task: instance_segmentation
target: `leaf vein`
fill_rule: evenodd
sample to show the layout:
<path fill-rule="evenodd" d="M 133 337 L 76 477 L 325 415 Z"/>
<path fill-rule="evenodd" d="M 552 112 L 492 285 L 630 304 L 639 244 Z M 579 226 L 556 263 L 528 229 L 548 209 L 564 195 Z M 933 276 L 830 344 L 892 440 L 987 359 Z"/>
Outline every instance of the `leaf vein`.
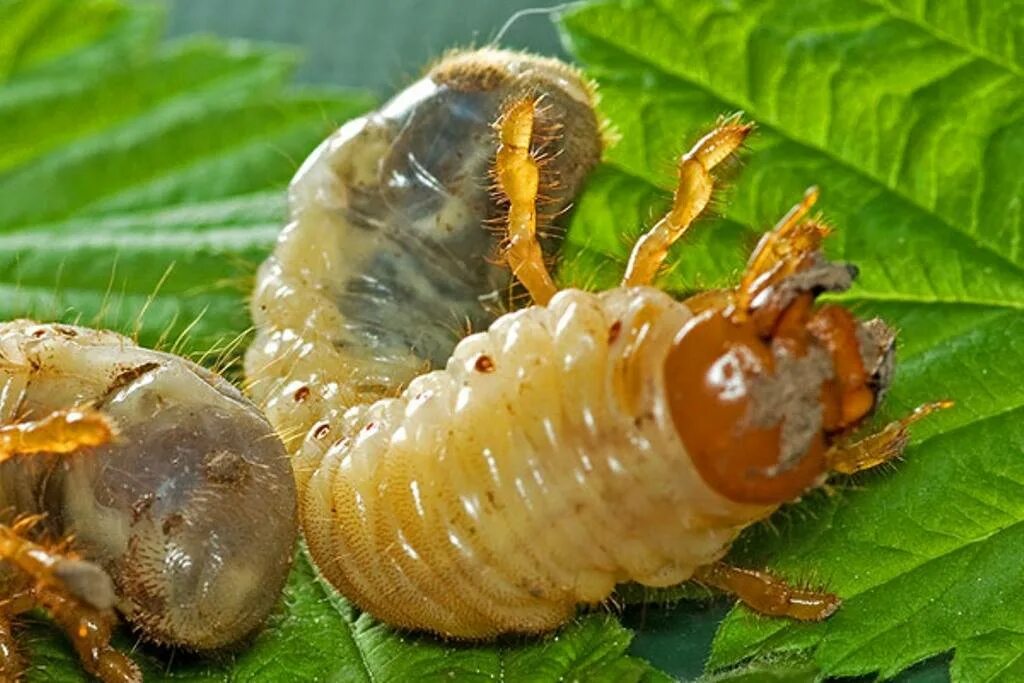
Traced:
<path fill-rule="evenodd" d="M 909 24 L 926 33 L 938 41 L 946 43 L 966 52 L 977 58 L 1010 72 L 1019 77 L 1024 77 L 1024 69 L 1015 64 L 1002 60 L 992 53 L 962 41 L 934 26 L 907 13 L 902 12 L 883 0 L 859 0 L 864 4 L 882 9 L 891 16 L 901 21 Z"/>
<path fill-rule="evenodd" d="M 587 27 L 579 26 L 576 30 L 607 49 L 628 55 L 674 80 L 699 90 L 724 104 L 727 110 L 747 110 L 760 123 L 772 129 L 782 138 L 816 153 L 840 167 L 878 186 L 898 200 L 932 218 L 943 227 L 966 238 L 977 247 L 993 256 L 1019 273 L 1024 274 L 1024 266 L 1013 261 L 996 248 L 978 240 L 976 235 L 956 228 L 944 217 L 936 213 L 913 197 L 896 187 L 891 186 L 884 180 L 838 156 L 833 152 L 812 142 L 797 137 L 772 118 L 762 117 L 754 111 L 752 106 L 726 99 L 707 84 L 675 72 L 669 72 L 650 58 L 647 54 L 613 42 L 604 36 L 596 34 Z M 660 6 L 654 5 L 659 13 L 667 17 L 668 13 Z"/>

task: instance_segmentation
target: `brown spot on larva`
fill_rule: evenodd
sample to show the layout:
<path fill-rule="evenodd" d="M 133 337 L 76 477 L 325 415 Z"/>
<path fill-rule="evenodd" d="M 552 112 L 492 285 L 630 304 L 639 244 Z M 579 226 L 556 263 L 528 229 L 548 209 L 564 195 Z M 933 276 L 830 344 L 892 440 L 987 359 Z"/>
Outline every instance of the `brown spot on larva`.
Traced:
<path fill-rule="evenodd" d="M 294 402 L 299 403 L 303 402 L 310 396 L 311 392 L 310 387 L 303 385 L 296 390 L 293 396 Z"/>
<path fill-rule="evenodd" d="M 646 411 L 634 417 L 634 426 L 639 429 L 643 428 L 644 424 L 647 422 L 653 421 L 655 417 L 653 413 L 649 411 Z"/>
<path fill-rule="evenodd" d="M 373 431 L 376 427 L 376 423 L 374 422 L 370 422 L 365 425 L 364 430 L 364 431 L 368 432 Z"/>
<path fill-rule="evenodd" d="M 489 355 L 481 354 L 475 362 L 474 367 L 477 372 L 486 373 L 492 373 L 495 369 L 495 365 L 493 360 Z"/>
<path fill-rule="evenodd" d="M 608 336 L 608 344 L 610 345 L 614 344 L 619 337 L 621 333 L 622 327 L 622 321 L 617 320 L 609 327 Z"/>
<path fill-rule="evenodd" d="M 173 513 L 165 518 L 162 525 L 162 530 L 164 534 L 169 536 L 179 528 L 185 521 L 183 516 L 179 513 Z"/>
<path fill-rule="evenodd" d="M 47 332 L 45 328 L 38 328 L 32 333 L 32 337 L 37 338 L 37 339 L 46 336 Z"/>
<path fill-rule="evenodd" d="M 330 433 L 331 429 L 330 425 L 327 423 L 323 423 L 318 425 L 314 431 L 313 435 L 315 439 L 320 440 L 324 438 Z"/>
<path fill-rule="evenodd" d="M 54 327 L 55 330 L 64 336 L 71 338 L 77 337 L 78 335 L 77 331 L 73 328 L 67 326 L 59 325 Z"/>
<path fill-rule="evenodd" d="M 129 386 L 148 373 L 160 368 L 160 363 L 156 362 L 148 362 L 128 369 L 116 375 L 99 401 L 101 405 L 121 390 Z"/>
<path fill-rule="evenodd" d="M 383 395 L 388 393 L 389 387 L 378 382 L 359 382 L 354 385 L 354 388 L 361 393 L 375 395 Z"/>
<path fill-rule="evenodd" d="M 138 522 L 142 515 L 146 513 L 153 504 L 155 497 L 153 493 L 146 493 L 138 498 L 133 504 L 131 509 L 132 513 L 133 522 Z"/>
<path fill-rule="evenodd" d="M 211 482 L 219 484 L 236 484 L 244 478 L 246 471 L 246 462 L 239 454 L 232 451 L 221 451 L 212 451 L 207 455 L 203 465 L 205 477 Z"/>

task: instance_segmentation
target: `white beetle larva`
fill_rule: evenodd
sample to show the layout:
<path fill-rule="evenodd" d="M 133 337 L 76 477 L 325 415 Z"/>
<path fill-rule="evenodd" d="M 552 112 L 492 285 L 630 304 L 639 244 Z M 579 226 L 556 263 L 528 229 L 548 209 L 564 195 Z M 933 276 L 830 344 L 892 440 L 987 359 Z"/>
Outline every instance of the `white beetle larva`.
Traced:
<path fill-rule="evenodd" d="M 909 422 L 946 403 L 930 405 L 858 443 L 848 436 L 871 413 L 890 380 L 893 333 L 880 321 L 859 322 L 841 306 L 814 306 L 818 293 L 848 288 L 856 269 L 826 261 L 819 248 L 828 229 L 806 216 L 817 195 L 814 190 L 760 241 L 738 286 L 677 301 L 649 285 L 668 251 L 712 197 L 712 169 L 737 150 L 753 126 L 725 119 L 679 161 L 679 183 L 670 212 L 637 242 L 621 287 L 598 294 L 572 290 L 556 292 L 536 239 L 536 200 L 545 187 L 534 153 L 543 102 L 571 102 L 557 114 L 565 124 L 563 165 L 588 167 L 599 141 L 589 88 L 566 67 L 527 56 L 489 50 L 452 56 L 378 113 L 346 125 L 308 160 L 292 185 L 292 221 L 261 273 L 252 309 L 262 334 L 247 360 L 249 376 L 280 432 L 294 436 L 309 430 L 302 445 L 292 442 L 302 524 L 311 555 L 324 576 L 359 606 L 392 625 L 470 639 L 553 629 L 571 617 L 578 605 L 602 602 L 620 581 L 663 587 L 693 578 L 728 591 L 761 612 L 803 619 L 824 619 L 840 605 L 832 594 L 793 588 L 765 573 L 731 567 L 720 561 L 739 531 L 824 481 L 830 471 L 849 472 L 879 464 L 900 452 Z M 451 170 L 445 154 L 487 158 L 496 150 L 492 173 L 509 204 L 503 257 L 536 304 L 498 318 L 487 331 L 462 339 L 448 359 L 434 332 L 449 307 L 464 313 L 469 295 L 492 287 L 460 276 L 478 265 L 482 252 L 421 254 L 421 222 L 444 227 L 437 204 L 460 209 L 456 237 L 473 241 L 488 209 L 450 201 Z M 458 107 L 436 107 L 425 94 L 443 90 L 454 72 L 460 97 L 498 92 L 503 108 L 475 107 L 475 127 L 461 119 Z M 385 190 L 410 179 L 392 172 L 396 154 L 435 208 L 424 212 L 409 194 L 390 204 Z M 514 84 L 554 73 L 554 93 Z M 497 140 L 481 134 L 480 116 L 499 116 Z M 414 121 L 401 130 L 412 137 L 393 150 L 393 120 Z M 438 367 L 445 368 L 417 376 L 425 358 Z M 397 398 L 382 398 L 398 384 L 407 384 Z M 377 296 L 350 296 L 361 285 Z"/>
<path fill-rule="evenodd" d="M 195 650 L 210 650 L 238 642 L 261 625 L 279 599 L 290 566 L 297 529 L 294 484 L 282 444 L 261 413 L 228 382 L 193 363 L 170 354 L 141 348 L 121 335 L 78 327 L 17 321 L 0 325 L 0 542 L 0 608 L 0 627 L 18 610 L 10 607 L 15 586 L 35 586 L 30 592 L 68 632 L 88 671 L 109 681 L 133 680 L 115 667 L 119 659 L 95 633 L 84 642 L 75 635 L 89 630 L 80 623 L 101 624 L 101 618 L 68 603 L 81 599 L 97 608 L 114 606 L 145 640 Z M 44 544 L 71 536 L 73 552 L 94 568 L 92 588 L 78 588 L 67 573 L 55 577 L 49 569 L 62 553 L 38 566 L 18 562 L 29 554 L 47 555 Z M 106 438 L 94 438 L 97 418 L 110 424 Z M 105 585 L 113 588 L 110 598 L 96 598 Z M 86 413 L 67 413 L 82 407 Z"/>

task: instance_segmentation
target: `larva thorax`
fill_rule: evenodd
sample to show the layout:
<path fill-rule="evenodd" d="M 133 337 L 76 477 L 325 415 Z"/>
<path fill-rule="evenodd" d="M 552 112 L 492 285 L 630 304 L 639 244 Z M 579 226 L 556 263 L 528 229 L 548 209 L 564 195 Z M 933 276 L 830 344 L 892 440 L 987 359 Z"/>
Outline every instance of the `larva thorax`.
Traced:
<path fill-rule="evenodd" d="M 7 523 L 21 514 L 46 514 L 36 532 L 53 540 L 73 535 L 75 551 L 107 572 L 113 581 L 118 609 L 146 640 L 193 649 L 213 649 L 237 642 L 260 626 L 277 602 L 289 568 L 297 531 L 294 485 L 282 445 L 256 408 L 224 379 L 180 357 L 139 347 L 121 335 L 72 326 L 17 321 L 0 325 L 0 425 L 47 417 L 51 413 L 85 406 L 110 420 L 116 432 L 111 442 L 62 455 L 49 454 L 15 457 L 0 463 L 0 521 Z"/>

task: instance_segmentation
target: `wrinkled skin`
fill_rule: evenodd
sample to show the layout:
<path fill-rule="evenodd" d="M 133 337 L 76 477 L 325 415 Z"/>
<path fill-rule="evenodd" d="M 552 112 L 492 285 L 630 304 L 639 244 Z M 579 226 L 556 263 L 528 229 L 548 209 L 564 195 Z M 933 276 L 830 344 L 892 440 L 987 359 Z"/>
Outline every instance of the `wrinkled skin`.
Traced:
<path fill-rule="evenodd" d="M 147 641 L 198 650 L 219 648 L 238 641 L 259 627 L 277 603 L 289 569 L 297 533 L 294 483 L 282 445 L 261 413 L 229 383 L 194 364 L 170 354 L 142 349 L 119 335 L 76 327 L 42 325 L 21 321 L 0 326 L 0 423 L 41 417 L 54 410 L 90 405 L 112 420 L 118 434 L 112 443 L 63 456 L 47 455 L 13 459 L 0 465 L 0 509 L 7 515 L 44 512 L 47 516 L 39 531 L 56 538 L 73 533 L 77 552 L 106 569 L 114 583 L 118 609 Z"/>
<path fill-rule="evenodd" d="M 495 200 L 490 170 L 497 144 L 493 124 L 507 101 L 526 96 L 542 98 L 537 135 L 559 140 L 541 174 L 549 197 L 540 209 L 542 230 L 574 197 L 601 154 L 600 124 L 592 108 L 590 88 L 579 74 L 557 61 L 507 51 L 487 50 L 452 54 L 377 110 L 346 123 L 311 153 L 294 177 L 289 192 L 291 218 L 274 251 L 259 271 L 251 309 L 259 334 L 247 353 L 246 368 L 250 393 L 284 435 L 300 437 L 328 408 L 346 406 L 387 395 L 429 367 L 443 367 L 457 341 L 469 330 L 484 329 L 507 308 L 511 273 L 499 263 L 500 221 L 505 211 Z M 308 401 L 294 401 L 295 390 L 303 384 L 313 393 Z"/>

